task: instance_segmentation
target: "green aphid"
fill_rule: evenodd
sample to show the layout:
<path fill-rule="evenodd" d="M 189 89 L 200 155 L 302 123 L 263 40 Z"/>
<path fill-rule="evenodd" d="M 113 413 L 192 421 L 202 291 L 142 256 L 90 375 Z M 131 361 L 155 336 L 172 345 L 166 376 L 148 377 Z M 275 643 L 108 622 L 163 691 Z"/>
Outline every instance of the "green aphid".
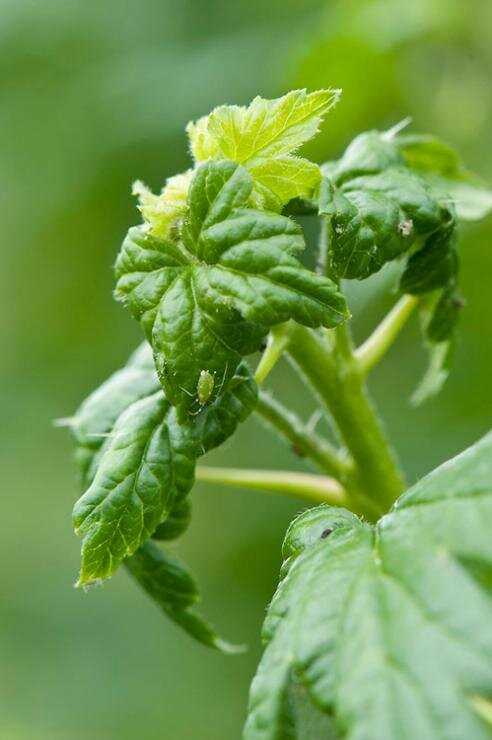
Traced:
<path fill-rule="evenodd" d="M 199 377 L 197 387 L 197 395 L 200 406 L 204 406 L 210 399 L 213 393 L 214 387 L 215 382 L 214 377 L 208 370 L 202 370 Z"/>

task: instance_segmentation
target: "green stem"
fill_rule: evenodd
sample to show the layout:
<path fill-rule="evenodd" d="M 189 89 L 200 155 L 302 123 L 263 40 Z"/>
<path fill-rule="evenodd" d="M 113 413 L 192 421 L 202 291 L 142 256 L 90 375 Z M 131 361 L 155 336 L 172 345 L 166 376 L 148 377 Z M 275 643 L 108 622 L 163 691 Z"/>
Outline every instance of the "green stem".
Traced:
<path fill-rule="evenodd" d="M 288 471 L 255 470 L 202 466 L 198 466 L 196 472 L 196 480 L 227 485 L 235 487 L 259 489 L 290 495 L 304 499 L 311 503 L 326 503 L 337 506 L 350 506 L 349 498 L 341 485 L 331 477 Z"/>
<path fill-rule="evenodd" d="M 256 369 L 254 378 L 257 384 L 261 385 L 277 363 L 285 350 L 290 340 L 291 324 L 287 323 L 277 327 L 270 332 L 267 342 L 267 346 Z"/>
<path fill-rule="evenodd" d="M 257 405 L 255 409 L 256 413 L 290 442 L 297 453 L 310 459 L 324 472 L 342 481 L 352 472 L 353 466 L 349 461 L 344 459 L 330 443 L 307 428 L 299 417 L 265 392 L 260 391 Z"/>
<path fill-rule="evenodd" d="M 418 304 L 419 300 L 416 296 L 404 295 L 396 304 L 366 341 L 355 351 L 355 356 L 359 364 L 359 368 L 362 374 L 366 375 L 380 360 L 384 356 L 395 340 L 410 316 Z"/>
<path fill-rule="evenodd" d="M 288 349 L 290 356 L 315 389 L 333 416 L 343 439 L 357 466 L 356 486 L 381 509 L 386 511 L 404 489 L 404 481 L 393 452 L 387 440 L 368 396 L 362 376 L 352 350 L 350 336 L 345 325 L 330 334 L 335 337 L 331 347 L 322 335 L 295 324 Z"/>

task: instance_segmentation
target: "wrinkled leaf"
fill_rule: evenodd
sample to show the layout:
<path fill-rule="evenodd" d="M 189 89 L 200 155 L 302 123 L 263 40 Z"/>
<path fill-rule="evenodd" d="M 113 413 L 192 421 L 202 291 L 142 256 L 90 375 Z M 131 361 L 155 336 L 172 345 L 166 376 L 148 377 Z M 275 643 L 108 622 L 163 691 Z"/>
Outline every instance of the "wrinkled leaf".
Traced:
<path fill-rule="evenodd" d="M 196 583 L 183 564 L 149 540 L 139 548 L 133 556 L 126 561 L 126 566 L 129 572 L 139 585 L 154 601 L 168 617 L 198 642 L 226 653 L 232 653 L 242 651 L 242 647 L 231 645 L 220 638 L 215 631 L 202 616 L 193 609 L 199 600 L 199 595 Z"/>
<path fill-rule="evenodd" d="M 439 231 L 448 231 L 452 228 L 455 212 L 458 218 L 467 220 L 482 218 L 492 209 L 492 192 L 467 171 L 457 154 L 450 146 L 429 135 L 407 135 L 370 131 L 356 137 L 339 160 L 322 166 L 322 170 L 332 187 L 323 186 L 320 197 L 320 213 L 328 216 L 331 222 L 331 270 L 336 276 L 362 279 L 377 271 L 387 262 L 408 251 L 415 241 Z"/>
<path fill-rule="evenodd" d="M 83 585 L 111 576 L 122 560 L 130 555 L 150 536 L 168 540 L 184 531 L 190 517 L 188 494 L 193 484 L 196 458 L 221 443 L 235 431 L 238 423 L 246 418 L 256 403 L 256 386 L 246 365 L 239 366 L 227 392 L 208 406 L 194 425 L 183 424 L 178 420 L 175 409 L 167 402 L 156 375 L 150 347 L 145 343 L 130 359 L 126 367 L 116 373 L 85 401 L 71 422 L 84 484 L 88 489 L 74 507 L 74 524 L 78 532 L 83 535 L 82 562 L 79 584 Z"/>
<path fill-rule="evenodd" d="M 278 99 L 268 100 L 257 96 L 248 107 L 238 106 L 219 106 L 209 115 L 189 124 L 187 128 L 192 153 L 197 164 L 212 159 L 227 159 L 245 166 L 250 172 L 253 178 L 251 201 L 255 207 L 278 210 L 292 198 L 311 196 L 320 181 L 319 167 L 305 159 L 293 155 L 304 143 L 316 135 L 324 115 L 339 100 L 340 90 L 322 90 L 308 93 L 304 90 L 295 90 Z"/>
<path fill-rule="evenodd" d="M 178 423 L 175 410 L 166 400 L 161 390 L 153 395 L 133 403 L 119 416 L 103 448 L 92 483 L 74 507 L 73 518 L 75 531 L 83 537 L 81 569 L 78 584 L 82 585 L 110 577 L 125 557 L 133 554 L 140 545 L 153 534 L 157 526 L 166 519 L 174 505 L 188 494 L 193 484 L 196 453 L 196 443 L 192 427 L 186 427 Z"/>
<path fill-rule="evenodd" d="M 378 271 L 386 264 L 420 246 L 429 235 L 445 230 L 451 232 L 454 222 L 453 206 L 448 197 L 439 198 L 425 178 L 408 167 L 393 138 L 378 132 L 368 132 L 357 137 L 349 146 L 340 160 L 323 167 L 326 178 L 321 187 L 319 201 L 319 212 L 328 218 L 330 243 L 328 253 L 329 272 L 339 278 L 364 279 Z"/>
<path fill-rule="evenodd" d="M 251 688 L 250 710 L 244 736 L 246 740 L 280 740 L 284 737 L 308 738 L 301 724 L 292 733 L 292 718 L 286 710 L 291 681 L 305 689 L 307 701 L 314 703 L 332 722 L 327 737 L 392 740 L 434 740 L 438 737 L 460 740 L 487 740 L 491 731 L 481 709 L 492 697 L 492 632 L 483 627 L 492 621 L 492 433 L 471 448 L 436 470 L 407 492 L 375 526 L 366 525 L 349 512 L 325 506 L 305 512 L 290 525 L 284 546 L 283 578 L 269 608 L 264 631 L 268 644 Z"/>
<path fill-rule="evenodd" d="M 299 227 L 287 217 L 245 207 L 251 193 L 253 179 L 245 169 L 228 161 L 205 163 L 195 174 L 189 194 L 189 212 L 183 231 L 183 244 L 177 244 L 156 240 L 138 228 L 130 229 L 116 264 L 117 285 L 116 297 L 125 302 L 142 325 L 153 348 L 158 373 L 168 398 L 179 408 L 181 417 L 201 411 L 196 391 L 200 374 L 205 370 L 215 379 L 211 401 L 225 390 L 242 357 L 258 349 L 270 326 L 292 319 L 307 326 L 334 326 L 348 318 L 344 299 L 330 280 L 303 268 L 298 260 L 304 241 Z"/>

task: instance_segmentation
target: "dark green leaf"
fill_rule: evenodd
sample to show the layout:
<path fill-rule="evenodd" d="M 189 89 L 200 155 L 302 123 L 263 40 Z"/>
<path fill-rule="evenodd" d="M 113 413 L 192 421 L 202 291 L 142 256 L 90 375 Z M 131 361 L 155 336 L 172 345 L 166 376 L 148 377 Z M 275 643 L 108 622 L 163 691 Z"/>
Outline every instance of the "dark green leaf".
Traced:
<path fill-rule="evenodd" d="M 271 326 L 293 319 L 307 326 L 334 326 L 348 317 L 344 299 L 330 280 L 303 268 L 297 258 L 305 245 L 299 226 L 286 216 L 246 208 L 252 187 L 251 176 L 246 169 L 231 162 L 209 162 L 198 169 L 190 186 L 188 219 L 182 231 L 183 242 L 176 245 L 147 236 L 142 229 L 131 229 L 116 263 L 117 286 L 116 296 L 128 304 L 142 324 L 153 347 L 157 369 L 168 398 L 183 414 L 200 411 L 197 390 L 200 373 L 205 370 L 215 379 L 211 401 L 225 390 L 243 356 L 257 349 Z"/>
<path fill-rule="evenodd" d="M 191 608 L 199 601 L 199 595 L 195 581 L 182 564 L 176 559 L 161 549 L 154 543 L 149 541 L 139 548 L 134 555 L 125 562 L 130 573 L 141 587 L 156 603 L 168 617 L 195 639 L 206 646 L 230 653 L 241 651 L 241 647 L 231 645 L 220 638 L 209 624 Z"/>
<path fill-rule="evenodd" d="M 444 289 L 433 310 L 426 328 L 426 333 L 430 342 L 437 343 L 443 342 L 448 340 L 452 334 L 459 318 L 464 302 L 460 294 L 454 286 Z"/>
<path fill-rule="evenodd" d="M 125 557 L 132 555 L 139 546 L 154 533 L 157 526 L 166 519 L 172 509 L 190 490 L 193 484 L 196 453 L 196 442 L 192 428 L 178 424 L 175 410 L 166 400 L 161 390 L 154 394 L 133 403 L 119 416 L 102 450 L 91 485 L 74 507 L 73 518 L 75 531 L 83 536 L 82 559 L 79 584 L 83 585 L 111 576 Z"/>
<path fill-rule="evenodd" d="M 456 249 L 456 236 L 453 229 L 448 229 L 431 235 L 427 240 L 422 248 L 410 257 L 400 281 L 400 288 L 403 292 L 415 295 L 428 293 L 453 283 L 457 275 L 458 269 L 458 257 Z"/>
<path fill-rule="evenodd" d="M 328 269 L 336 278 L 363 279 L 378 271 L 387 263 L 410 251 L 416 242 L 437 231 L 451 230 L 454 222 L 454 212 L 450 199 L 438 197 L 425 178 L 407 166 L 393 138 L 377 132 L 370 132 L 356 138 L 339 161 L 323 168 L 326 177 L 320 189 L 319 212 L 328 218 L 329 232 Z"/>
<path fill-rule="evenodd" d="M 124 368 L 116 373 L 85 401 L 71 422 L 82 470 L 84 484 L 89 488 L 74 507 L 74 523 L 77 530 L 84 536 L 80 585 L 110 576 L 124 558 L 130 555 L 151 535 L 168 540 L 183 531 L 189 519 L 189 504 L 187 497 L 193 483 L 196 458 L 224 441 L 251 412 L 256 402 L 256 386 L 247 367 L 241 363 L 226 393 L 205 408 L 193 425 L 180 423 L 174 408 L 167 402 L 156 375 L 149 346 L 144 344 L 132 357 Z"/>
<path fill-rule="evenodd" d="M 192 509 L 190 497 L 186 497 L 172 508 L 166 520 L 158 526 L 152 536 L 153 539 L 160 540 L 172 540 L 177 538 L 186 531 L 191 521 Z"/>
<path fill-rule="evenodd" d="M 327 737 L 391 740 L 434 740 L 438 738 L 487 740 L 491 731 L 480 708 L 492 695 L 492 632 L 483 627 L 492 621 L 492 433 L 468 450 L 436 470 L 407 492 L 374 527 L 359 521 L 353 514 L 325 506 L 307 512 L 294 521 L 287 534 L 284 552 L 283 578 L 269 608 L 264 630 L 268 644 L 251 688 L 250 711 L 245 731 L 246 740 L 282 740 L 285 727 L 291 734 L 286 737 L 307 738 L 303 731 L 292 734 L 292 718 L 284 710 L 292 680 L 306 691 L 305 700 L 314 704 L 331 719 Z"/>

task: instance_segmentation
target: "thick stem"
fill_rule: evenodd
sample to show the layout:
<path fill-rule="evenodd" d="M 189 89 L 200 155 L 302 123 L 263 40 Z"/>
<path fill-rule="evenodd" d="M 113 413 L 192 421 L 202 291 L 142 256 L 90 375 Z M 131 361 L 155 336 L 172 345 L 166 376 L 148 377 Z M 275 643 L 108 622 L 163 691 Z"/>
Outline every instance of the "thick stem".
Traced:
<path fill-rule="evenodd" d="M 404 295 L 395 305 L 365 342 L 355 351 L 355 356 L 359 364 L 359 368 L 362 374 L 366 375 L 380 360 L 384 356 L 395 340 L 410 316 L 418 304 L 419 300 L 416 296 Z"/>
<path fill-rule="evenodd" d="M 337 506 L 350 506 L 349 498 L 341 485 L 331 477 L 287 471 L 253 470 L 202 466 L 198 466 L 196 472 L 197 480 L 244 488 L 250 488 L 270 491 L 290 495 L 304 499 L 311 503 L 326 503 Z"/>
<path fill-rule="evenodd" d="M 260 391 L 257 405 L 255 409 L 256 413 L 290 442 L 295 452 L 300 455 L 311 459 L 324 472 L 342 481 L 353 471 L 353 465 L 347 460 L 343 459 L 336 449 L 325 440 L 306 427 L 299 417 L 265 392 Z"/>
<path fill-rule="evenodd" d="M 319 334 L 297 325 L 293 331 L 288 351 L 295 363 L 308 379 L 330 411 L 337 425 L 343 439 L 357 466 L 357 484 L 370 499 L 383 510 L 387 510 L 404 489 L 404 481 L 393 452 L 387 440 L 368 396 L 363 379 L 352 351 L 350 337 L 345 327 L 336 330 L 332 346 Z"/>

